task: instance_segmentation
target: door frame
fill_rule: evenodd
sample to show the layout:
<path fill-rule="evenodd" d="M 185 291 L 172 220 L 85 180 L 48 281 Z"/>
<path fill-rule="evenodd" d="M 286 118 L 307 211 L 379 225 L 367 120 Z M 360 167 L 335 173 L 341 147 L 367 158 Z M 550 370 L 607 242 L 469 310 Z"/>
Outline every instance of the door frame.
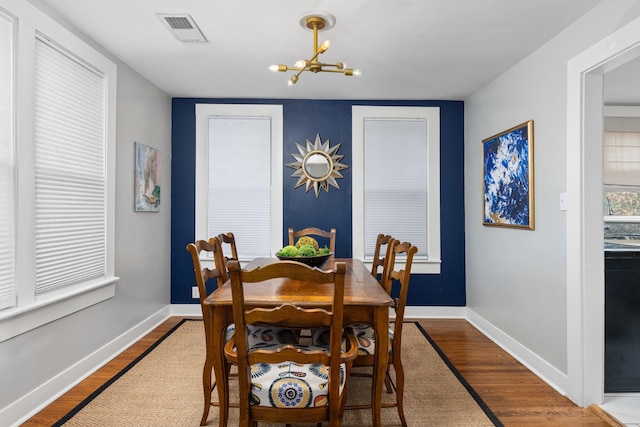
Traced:
<path fill-rule="evenodd" d="M 568 61 L 567 76 L 567 207 L 567 245 L 566 249 L 567 275 L 567 356 L 568 398 L 582 407 L 603 403 L 604 395 L 604 268 L 603 245 L 602 177 L 603 84 L 604 74 L 640 56 L 640 18 L 638 18 Z"/>

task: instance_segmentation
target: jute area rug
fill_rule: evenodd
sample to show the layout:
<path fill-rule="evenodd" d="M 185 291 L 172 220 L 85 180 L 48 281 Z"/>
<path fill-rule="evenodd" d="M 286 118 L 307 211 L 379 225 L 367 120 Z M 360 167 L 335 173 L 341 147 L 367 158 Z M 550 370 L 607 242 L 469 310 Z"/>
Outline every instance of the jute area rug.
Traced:
<path fill-rule="evenodd" d="M 64 417 L 56 425 L 88 427 L 159 426 L 198 426 L 203 410 L 202 383 L 202 370 L 205 352 L 203 321 L 186 320 L 177 326 L 148 351 L 126 368 L 117 376 Z M 410 426 L 466 427 L 501 426 L 500 422 L 475 392 L 430 342 L 427 334 L 416 323 L 406 323 L 403 329 L 403 360 L 405 368 L 405 415 Z M 364 377 L 350 377 L 348 404 L 369 403 L 371 379 Z M 346 410 L 343 420 L 343 426 L 372 426 L 370 410 Z M 382 408 L 382 422 L 384 426 L 401 426 L 396 408 Z M 212 405 L 207 424 L 218 427 L 218 408 Z M 230 408 L 229 427 L 238 425 L 238 408 Z M 231 377 L 231 401 L 237 401 L 237 377 Z M 383 401 L 392 402 L 395 396 L 383 391 Z"/>

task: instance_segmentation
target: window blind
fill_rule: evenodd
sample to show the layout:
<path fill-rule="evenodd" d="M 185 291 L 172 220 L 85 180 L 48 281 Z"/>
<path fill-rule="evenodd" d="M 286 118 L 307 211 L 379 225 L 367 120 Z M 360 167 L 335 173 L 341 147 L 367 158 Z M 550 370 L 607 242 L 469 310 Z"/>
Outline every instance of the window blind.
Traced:
<path fill-rule="evenodd" d="M 0 310 L 15 305 L 15 214 L 15 159 L 13 147 L 13 73 L 13 19 L 5 15 L 0 10 Z"/>
<path fill-rule="evenodd" d="M 238 250 L 243 259 L 265 256 L 270 256 L 271 248 L 271 122 L 269 117 L 211 117 L 209 121 L 208 186 L 208 236 L 215 236 L 221 233 L 233 232 L 238 243 Z"/>
<path fill-rule="evenodd" d="M 106 176 L 105 85 L 103 76 L 77 59 L 39 37 L 36 41 L 35 112 L 35 209 L 36 295 L 71 285 L 106 276 Z"/>
<path fill-rule="evenodd" d="M 365 259 L 373 256 L 378 233 L 389 234 L 400 241 L 408 241 L 419 248 L 418 256 L 427 257 L 427 239 L 428 235 L 427 218 L 427 120 L 420 119 L 364 118 L 364 243 Z"/>
<path fill-rule="evenodd" d="M 604 133 L 604 149 L 603 154 L 604 162 L 603 167 L 604 183 L 606 186 L 619 187 L 640 187 L 640 132 L 618 132 L 608 131 Z"/>

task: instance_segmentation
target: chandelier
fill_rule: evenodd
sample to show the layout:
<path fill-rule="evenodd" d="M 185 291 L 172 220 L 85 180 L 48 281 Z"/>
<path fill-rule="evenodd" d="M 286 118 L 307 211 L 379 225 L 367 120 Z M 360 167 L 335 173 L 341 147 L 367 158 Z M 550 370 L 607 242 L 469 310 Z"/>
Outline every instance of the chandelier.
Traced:
<path fill-rule="evenodd" d="M 313 55 L 310 59 L 297 61 L 293 67 L 281 64 L 272 65 L 268 68 L 272 71 L 277 72 L 296 71 L 297 73 L 291 76 L 288 82 L 289 87 L 296 84 L 301 74 L 305 71 L 309 71 L 314 73 L 325 72 L 341 73 L 347 76 L 361 76 L 361 70 L 349 68 L 342 62 L 337 62 L 334 64 L 323 63 L 318 60 L 319 55 L 325 52 L 330 47 L 330 41 L 326 40 L 318 46 L 318 31 L 330 29 L 335 25 L 335 16 L 315 12 L 301 16 L 299 22 L 302 27 L 313 31 Z"/>

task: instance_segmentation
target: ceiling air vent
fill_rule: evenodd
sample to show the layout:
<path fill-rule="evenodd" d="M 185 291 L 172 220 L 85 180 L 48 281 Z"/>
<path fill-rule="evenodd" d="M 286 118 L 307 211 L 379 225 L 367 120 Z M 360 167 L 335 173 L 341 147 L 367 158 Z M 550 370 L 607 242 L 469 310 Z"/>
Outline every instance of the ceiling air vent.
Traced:
<path fill-rule="evenodd" d="M 206 42 L 207 40 L 200 30 L 191 16 L 187 14 L 171 14 L 157 13 L 158 18 L 162 21 L 165 26 L 179 41 L 186 42 Z"/>

